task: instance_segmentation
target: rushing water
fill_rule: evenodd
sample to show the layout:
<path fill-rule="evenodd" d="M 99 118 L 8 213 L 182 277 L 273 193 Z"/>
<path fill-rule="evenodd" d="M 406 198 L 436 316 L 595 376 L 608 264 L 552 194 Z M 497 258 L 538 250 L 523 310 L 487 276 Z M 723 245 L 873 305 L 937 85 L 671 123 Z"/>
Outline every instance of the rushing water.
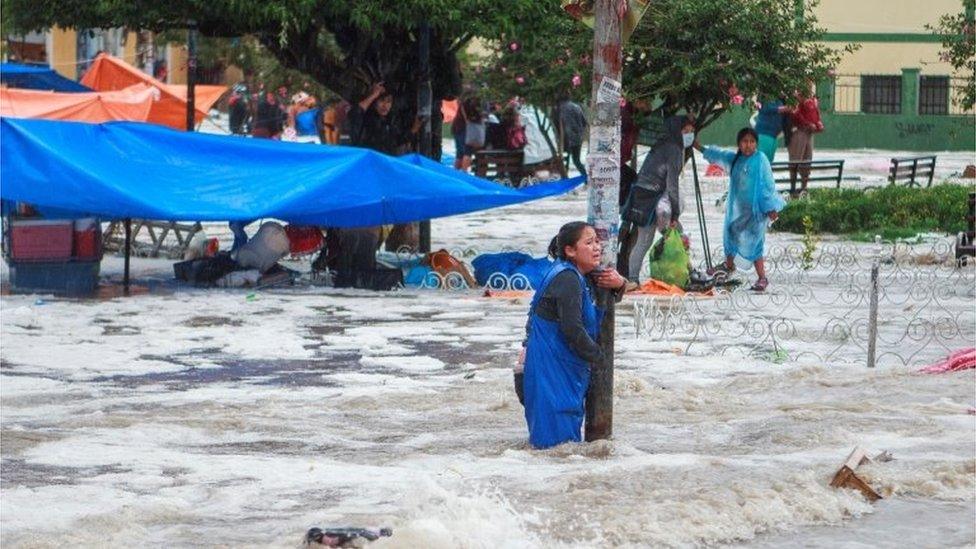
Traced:
<path fill-rule="evenodd" d="M 511 366 L 522 338 L 526 301 L 482 298 L 478 294 L 419 291 L 382 294 L 305 287 L 261 292 L 170 290 L 165 284 L 151 294 L 103 301 L 77 301 L 21 296 L 0 296 L 0 542 L 9 547 L 98 546 L 297 546 L 309 526 L 390 525 L 395 534 L 375 547 L 546 547 L 743 545 L 759 547 L 972 546 L 976 482 L 975 372 L 935 376 L 913 373 L 918 365 L 867 370 L 864 366 L 806 363 L 775 364 L 702 352 L 687 357 L 681 345 L 635 338 L 628 303 L 618 313 L 614 440 L 538 451 L 528 448 L 522 411 L 512 389 Z M 582 197 L 567 198 L 435 223 L 435 235 L 451 247 L 470 239 L 542 249 L 561 222 L 582 213 Z M 886 498 L 872 506 L 854 492 L 828 488 L 829 478 L 855 445 L 896 459 L 863 466 L 860 471 Z M 136 277 L 167 277 L 167 261 L 138 260 Z M 119 261 L 108 257 L 106 270 L 117 273 Z"/>

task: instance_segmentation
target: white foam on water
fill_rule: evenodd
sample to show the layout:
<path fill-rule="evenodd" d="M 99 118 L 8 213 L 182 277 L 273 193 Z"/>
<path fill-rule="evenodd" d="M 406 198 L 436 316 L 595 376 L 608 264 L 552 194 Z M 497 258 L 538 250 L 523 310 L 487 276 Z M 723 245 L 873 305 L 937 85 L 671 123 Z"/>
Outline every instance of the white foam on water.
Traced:
<path fill-rule="evenodd" d="M 976 392 L 976 371 L 939 376 L 917 375 L 914 367 L 868 369 L 839 364 L 779 364 L 710 352 L 718 343 L 689 357 L 682 338 L 634 338 L 632 308 L 626 300 L 617 311 L 614 440 L 535 451 L 528 447 L 523 410 L 514 396 L 511 371 L 523 334 L 527 301 L 480 298 L 476 292 L 406 291 L 383 293 L 300 287 L 266 291 L 180 289 L 105 301 L 63 300 L 45 296 L 0 295 L 0 432 L 4 485 L 0 506 L 0 531 L 4 544 L 16 547 L 177 545 L 297 547 L 309 526 L 393 526 L 395 535 L 376 547 L 683 547 L 723 544 L 830 547 L 898 544 L 897 531 L 913 546 L 931 542 L 908 533 L 934 531 L 950 546 L 972 541 L 973 527 L 963 523 L 976 506 L 976 417 L 969 414 Z M 540 257 L 561 224 L 586 215 L 584 194 L 432 221 L 437 247 L 524 248 Z M 855 492 L 827 487 L 832 474 L 857 444 L 874 454 L 889 449 L 896 461 L 867 464 L 858 471 L 887 497 L 873 507 Z M 171 261 L 135 258 L 134 276 L 169 280 Z M 717 235 L 723 212 L 710 206 L 727 184 L 718 180 L 704 183 L 708 227 Z M 122 259 L 107 256 L 102 271 L 118 278 Z M 772 233 L 769 242 L 796 242 L 796 236 Z"/>

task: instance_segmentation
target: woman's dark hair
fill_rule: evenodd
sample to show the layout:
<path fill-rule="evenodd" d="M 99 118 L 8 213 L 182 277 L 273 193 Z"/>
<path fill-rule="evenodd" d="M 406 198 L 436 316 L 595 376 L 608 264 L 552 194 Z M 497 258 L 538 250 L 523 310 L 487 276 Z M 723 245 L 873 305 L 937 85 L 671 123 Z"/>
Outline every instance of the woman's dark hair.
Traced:
<path fill-rule="evenodd" d="M 736 140 L 737 151 L 733 160 L 730 166 L 730 177 L 736 163 L 741 156 L 741 150 L 739 147 L 740 142 L 748 135 L 758 142 L 758 133 L 751 127 L 744 127 L 738 132 Z"/>
<path fill-rule="evenodd" d="M 462 107 L 464 110 L 466 120 L 474 123 L 478 123 L 482 121 L 483 115 L 480 98 L 477 96 L 470 96 L 463 102 Z"/>
<path fill-rule="evenodd" d="M 561 227 L 557 235 L 551 240 L 548 251 L 550 257 L 557 259 L 566 259 L 565 254 L 565 247 L 575 245 L 581 238 L 584 230 L 588 227 L 592 228 L 592 225 L 586 222 L 579 221 L 575 221 L 566 224 Z"/>
<path fill-rule="evenodd" d="M 519 112 L 512 106 L 507 106 L 503 112 L 501 122 L 506 128 L 510 128 L 515 126 L 517 117 L 519 116 Z"/>

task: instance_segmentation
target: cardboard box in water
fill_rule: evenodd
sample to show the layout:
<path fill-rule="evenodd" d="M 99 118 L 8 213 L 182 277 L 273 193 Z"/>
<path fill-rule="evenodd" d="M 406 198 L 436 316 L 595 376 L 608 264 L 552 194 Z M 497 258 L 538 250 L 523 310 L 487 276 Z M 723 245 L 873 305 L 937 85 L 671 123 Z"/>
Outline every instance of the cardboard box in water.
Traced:
<path fill-rule="evenodd" d="M 10 239 L 11 247 L 10 258 L 15 261 L 39 261 L 68 260 L 72 257 L 73 231 L 73 220 L 12 220 L 10 231 Z"/>

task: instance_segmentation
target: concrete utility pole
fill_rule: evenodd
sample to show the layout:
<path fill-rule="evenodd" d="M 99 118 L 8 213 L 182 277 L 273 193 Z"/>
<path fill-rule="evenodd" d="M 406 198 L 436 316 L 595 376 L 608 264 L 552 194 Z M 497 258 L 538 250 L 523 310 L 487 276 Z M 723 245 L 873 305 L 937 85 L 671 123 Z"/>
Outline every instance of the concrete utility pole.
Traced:
<path fill-rule="evenodd" d="M 611 269 L 615 267 L 617 237 L 619 230 L 618 197 L 619 193 L 621 132 L 620 123 L 621 75 L 622 69 L 621 20 L 627 8 L 627 0 L 594 0 L 593 86 L 589 145 L 587 161 L 589 194 L 588 201 L 588 221 L 595 226 L 599 238 L 604 245 L 603 264 Z M 612 434 L 613 394 L 613 356 L 614 346 L 615 302 L 610 292 L 599 291 L 597 304 L 605 310 L 599 337 L 605 360 L 592 366 L 591 377 L 586 403 L 585 441 L 611 438 Z"/>
<path fill-rule="evenodd" d="M 186 131 L 194 131 L 195 127 L 195 92 L 196 68 L 197 64 L 196 53 L 197 23 L 193 20 L 189 20 L 187 25 L 188 27 L 188 40 L 187 83 L 186 106 Z"/>

